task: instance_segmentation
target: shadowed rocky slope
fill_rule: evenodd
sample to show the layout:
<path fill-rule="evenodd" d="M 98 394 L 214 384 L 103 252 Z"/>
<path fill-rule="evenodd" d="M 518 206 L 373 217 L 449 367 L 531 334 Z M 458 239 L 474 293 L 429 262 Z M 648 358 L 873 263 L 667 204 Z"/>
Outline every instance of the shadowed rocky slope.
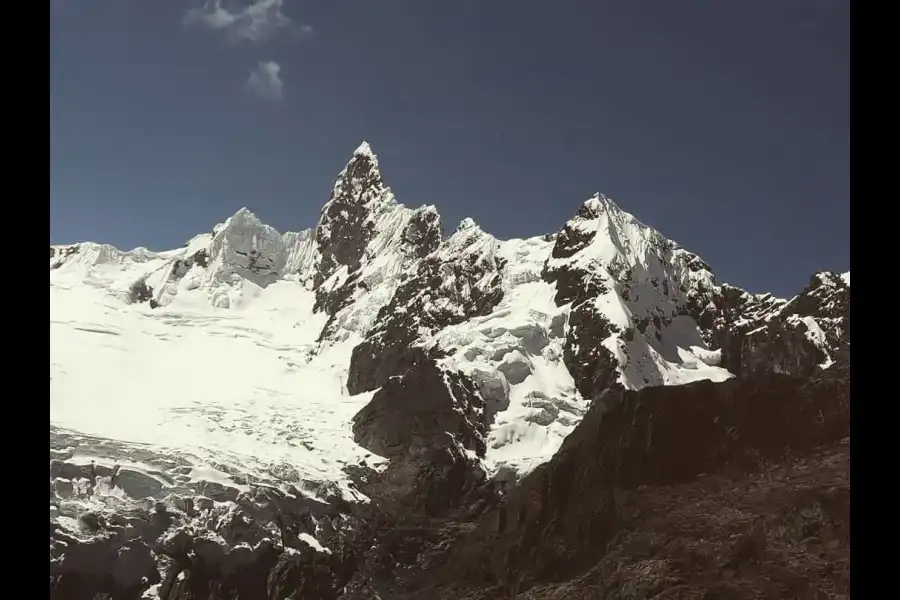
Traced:
<path fill-rule="evenodd" d="M 849 499 L 848 471 L 842 474 L 836 465 L 848 467 L 847 448 L 839 444 L 849 437 L 849 379 L 846 367 L 838 367 L 810 380 L 774 375 L 715 384 L 705 382 L 673 387 L 651 388 L 637 392 L 610 392 L 600 397 L 554 458 L 526 478 L 499 507 L 481 519 L 473 532 L 461 540 L 447 557 L 448 572 L 433 575 L 490 589 L 498 581 L 504 593 L 523 591 L 535 586 L 580 577 L 612 553 L 621 556 L 631 531 L 665 518 L 665 507 L 674 506 L 682 496 L 697 499 L 697 490 L 708 485 L 722 492 L 728 481 L 759 496 L 763 485 L 775 496 L 790 497 L 796 493 L 788 487 L 796 475 L 814 490 L 834 479 L 838 488 L 822 494 L 847 495 L 828 502 L 841 526 L 823 533 L 831 549 L 838 542 L 846 551 Z M 671 545 L 685 542 L 661 532 L 656 536 Z M 817 453 L 831 461 L 819 474 Z M 767 557 L 781 569 L 790 569 L 790 563 L 777 564 L 783 557 Z M 780 511 L 779 501 L 773 499 L 767 511 Z M 725 544 L 734 528 L 719 531 Z M 658 510 L 645 515 L 642 505 Z M 782 589 L 776 597 L 794 597 Z M 707 565 L 703 575 L 708 577 L 713 566 Z M 675 525 L 662 531 L 677 532 Z"/>

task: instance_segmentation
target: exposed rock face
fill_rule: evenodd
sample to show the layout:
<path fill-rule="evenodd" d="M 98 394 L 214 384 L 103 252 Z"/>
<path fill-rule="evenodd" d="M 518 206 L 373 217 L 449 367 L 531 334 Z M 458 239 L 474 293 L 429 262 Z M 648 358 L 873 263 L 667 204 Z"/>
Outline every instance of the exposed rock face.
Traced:
<path fill-rule="evenodd" d="M 64 533 L 57 524 L 50 522 L 51 555 L 50 594 L 51 598 L 68 599 L 93 598 L 100 593 L 105 593 L 117 598 L 139 598 L 146 587 L 161 582 L 155 559 L 149 547 L 140 541 L 129 541 L 108 537 L 99 537 L 83 543 Z M 54 563 L 54 554 L 61 557 Z"/>
<path fill-rule="evenodd" d="M 318 288 L 342 266 L 351 274 L 358 270 L 366 248 L 373 235 L 374 223 L 371 219 L 372 213 L 382 205 L 391 201 L 388 190 L 384 185 L 377 162 L 368 145 L 364 143 L 354 153 L 353 158 L 341 174 L 335 184 L 331 197 L 323 209 L 321 219 L 316 231 L 316 242 L 320 252 L 321 260 L 315 276 L 314 287 Z"/>
<path fill-rule="evenodd" d="M 132 285 L 129 291 L 129 299 L 130 303 L 136 303 L 153 302 L 155 306 L 153 289 L 144 280 L 140 280 Z"/>
<path fill-rule="evenodd" d="M 442 229 L 439 214 L 431 207 L 425 207 L 415 211 L 403 231 L 402 236 L 403 242 L 410 247 L 413 255 L 417 258 L 421 259 L 437 249 L 440 244 L 442 236 Z"/>
<path fill-rule="evenodd" d="M 288 275 L 315 289 L 315 310 L 329 316 L 318 338 L 323 345 L 362 337 L 349 366 L 347 388 L 353 394 L 375 389 L 421 360 L 454 354 L 455 347 L 437 334 L 496 310 L 518 275 L 517 265 L 505 265 L 504 243 L 481 231 L 470 218 L 463 221 L 455 234 L 443 241 L 440 216 L 432 205 L 411 210 L 396 201 L 368 144 L 363 142 L 340 173 L 315 229 L 281 235 L 244 208 L 208 235 L 193 239 L 181 256 L 166 258 L 141 248 L 125 253 L 108 246 L 88 243 L 51 248 L 51 268 L 118 262 L 147 263 L 147 273 L 122 294 L 130 300 L 166 306 L 180 293 L 205 288 L 214 307 L 239 307 L 256 291 L 245 284 L 266 287 Z M 714 380 L 773 370 L 790 374 L 811 374 L 849 352 L 849 326 L 845 326 L 850 281 L 829 273 L 816 275 L 809 288 L 790 302 L 717 284 L 707 264 L 622 210 L 608 197 L 598 194 L 586 201 L 558 233 L 542 237 L 553 246 L 540 277 L 553 287 L 565 330 L 563 360 L 581 397 L 590 398 L 616 384 L 628 389 L 685 383 L 702 377 Z M 520 378 L 525 360 L 511 365 Z"/>
<path fill-rule="evenodd" d="M 145 513 L 120 514 L 114 522 L 94 519 L 91 531 L 101 536 L 80 540 L 51 527 L 51 598 L 91 598 L 99 592 L 130 599 L 154 583 L 161 598 L 399 598 L 538 598 L 650 597 L 661 592 L 681 590 L 683 598 L 710 588 L 734 598 L 838 597 L 849 590 L 849 452 L 840 442 L 849 433 L 849 389 L 846 366 L 837 366 L 811 380 L 782 376 L 609 392 L 599 399 L 551 462 L 537 469 L 499 503 L 489 484 L 454 443 L 442 448 L 411 445 L 381 473 L 364 474 L 360 486 L 373 500 L 352 515 L 341 515 L 325 504 L 300 504 L 274 489 L 264 488 L 238 498 L 237 507 L 217 506 L 207 498 L 176 498 Z M 301 540 L 303 532 L 314 532 L 337 549 L 331 553 L 316 551 Z M 57 475 L 81 476 L 87 467 L 56 463 Z M 198 528 L 216 532 L 218 540 L 193 532 Z M 162 577 L 152 568 L 162 565 Z"/>
<path fill-rule="evenodd" d="M 420 572 L 422 553 L 443 538 L 434 519 L 443 519 L 442 523 L 464 520 L 464 515 L 478 514 L 488 503 L 496 501 L 497 493 L 477 457 L 484 457 L 487 425 L 483 399 L 470 378 L 442 367 L 430 358 L 415 365 L 402 375 L 390 378 L 354 418 L 354 440 L 374 453 L 391 458 L 387 469 L 360 484 L 361 490 L 374 500 L 359 517 L 367 526 L 368 536 L 380 542 L 376 553 L 361 551 L 357 575 L 348 583 L 346 598 L 369 598 L 374 593 L 391 597 L 408 575 Z"/>
<path fill-rule="evenodd" d="M 783 598 L 847 598 L 850 594 L 850 443 L 842 441 L 808 452 L 791 461 L 737 477 L 710 473 L 687 483 L 662 488 L 650 487 L 616 491 L 617 531 L 594 566 L 563 581 L 540 583 L 516 593 L 517 586 L 486 582 L 478 587 L 413 593 L 396 598 L 444 598 L 458 600 L 491 600 L 498 597 L 520 600 L 592 600 L 596 598 L 695 598 L 716 597 L 740 599 Z"/>
<path fill-rule="evenodd" d="M 170 570 L 159 591 L 159 597 L 177 600 L 201 600 L 251 599 L 270 600 L 292 599 L 331 600 L 336 599 L 342 575 L 340 558 L 333 555 L 308 551 L 301 552 L 280 549 L 266 540 L 255 547 L 239 546 L 226 552 L 213 540 L 186 537 L 173 544 L 174 564 L 182 564 Z"/>
<path fill-rule="evenodd" d="M 320 336 L 320 341 L 336 338 L 340 328 L 365 335 L 374 322 L 377 313 L 388 301 L 409 270 L 413 268 L 418 258 L 432 252 L 440 242 L 441 228 L 439 216 L 432 206 L 411 210 L 393 202 L 381 208 L 381 220 L 374 216 L 367 222 L 372 223 L 373 236 L 363 254 L 362 266 L 351 272 L 342 268 L 316 289 L 316 310 L 326 312 L 330 317 Z"/>
<path fill-rule="evenodd" d="M 824 272 L 813 275 L 808 286 L 790 301 L 776 299 L 768 294 L 755 296 L 733 287 L 725 285 L 718 290 L 698 318 L 712 344 L 722 349 L 722 365 L 737 376 L 750 376 L 770 372 L 807 376 L 811 375 L 839 360 L 848 360 L 850 343 L 850 294 L 849 275 Z"/>
<path fill-rule="evenodd" d="M 446 578 L 497 592 L 519 592 L 541 583 L 558 582 L 577 577 L 601 561 L 619 535 L 640 524 L 643 517 L 634 510 L 635 503 L 675 497 L 683 492 L 670 486 L 685 486 L 708 474 L 721 473 L 730 478 L 756 477 L 753 473 L 782 472 L 792 456 L 801 456 L 817 446 L 837 443 L 849 435 L 849 384 L 847 367 L 839 367 L 810 380 L 776 375 L 718 383 L 702 382 L 683 386 L 650 388 L 636 392 L 610 391 L 599 399 L 553 459 L 528 476 L 500 507 L 485 516 L 474 533 L 462 540 L 450 554 Z M 835 497 L 837 526 L 848 523 L 848 503 Z M 835 531 L 840 545 L 849 543 L 848 531 Z M 695 583 L 682 571 L 683 582 L 668 581 L 668 586 Z M 774 489 L 787 494 L 787 481 Z M 459 589 L 445 597 L 464 597 Z M 490 587 L 499 580 L 504 588 Z"/>
<path fill-rule="evenodd" d="M 810 375 L 839 361 L 849 359 L 850 337 L 850 286 L 839 274 L 824 272 L 813 276 L 808 287 L 786 304 L 762 326 L 747 332 L 742 339 L 740 358 L 740 367 L 735 369 L 739 375 L 755 374 L 771 370 L 778 372 L 801 375 Z"/>
<path fill-rule="evenodd" d="M 179 280 L 185 276 L 195 265 L 202 268 L 208 267 L 210 258 L 209 253 L 206 249 L 200 249 L 193 254 L 183 259 L 176 259 L 171 272 L 170 279 L 175 280 Z M 256 255 L 255 250 L 252 254 Z"/>
<path fill-rule="evenodd" d="M 397 456 L 413 449 L 452 447 L 457 444 L 483 457 L 485 452 L 486 425 L 483 399 L 470 379 L 461 374 L 444 370 L 433 360 L 424 360 L 402 375 L 389 379 L 366 406 L 353 419 L 354 438 L 357 443 L 376 454 L 387 457 Z"/>

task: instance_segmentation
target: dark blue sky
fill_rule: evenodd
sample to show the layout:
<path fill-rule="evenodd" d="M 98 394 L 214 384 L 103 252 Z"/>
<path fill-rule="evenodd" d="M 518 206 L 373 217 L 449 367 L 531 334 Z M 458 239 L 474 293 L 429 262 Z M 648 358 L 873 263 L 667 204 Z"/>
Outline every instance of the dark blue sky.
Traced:
<path fill-rule="evenodd" d="M 466 215 L 500 238 L 521 237 L 557 230 L 595 190 L 611 196 L 620 206 L 710 262 L 720 279 L 755 290 L 789 294 L 801 288 L 815 269 L 849 270 L 849 0 L 452 0 L 262 0 L 256 11 L 236 19 L 246 2 L 207 3 L 176 0 L 51 0 L 51 244 L 91 240 L 128 248 L 140 245 L 156 249 L 175 247 L 246 205 L 280 231 L 313 227 L 335 177 L 361 140 L 369 139 L 399 200 L 407 205 L 436 204 L 449 231 Z"/>

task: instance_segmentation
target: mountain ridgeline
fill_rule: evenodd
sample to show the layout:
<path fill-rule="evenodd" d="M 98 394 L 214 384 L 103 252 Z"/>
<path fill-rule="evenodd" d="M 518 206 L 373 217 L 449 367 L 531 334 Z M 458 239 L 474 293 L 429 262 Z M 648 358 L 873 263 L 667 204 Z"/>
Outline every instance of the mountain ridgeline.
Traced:
<path fill-rule="evenodd" d="M 166 600 L 197 598 L 660 598 L 664 590 L 681 589 L 680 599 L 714 588 L 731 597 L 831 597 L 842 592 L 842 575 L 828 575 L 800 546 L 802 534 L 778 531 L 750 574 L 742 554 L 721 560 L 703 536 L 702 488 L 717 519 L 724 514 L 726 476 L 748 488 L 746 498 L 758 498 L 760 521 L 747 520 L 749 505 L 722 529 L 736 536 L 780 527 L 792 517 L 774 510 L 760 491 L 762 472 L 806 488 L 809 495 L 784 500 L 820 508 L 821 560 L 843 561 L 844 538 L 842 462 L 849 425 L 850 273 L 817 272 L 792 300 L 752 293 L 717 281 L 707 263 L 598 194 L 585 201 L 558 231 L 526 240 L 498 240 L 468 218 L 446 234 L 435 206 L 408 207 L 397 202 L 368 143 L 363 143 L 340 173 L 314 230 L 281 234 L 244 209 L 121 288 L 122 301 L 163 309 L 188 291 L 204 293 L 212 305 L 224 310 L 247 303 L 246 290 L 289 279 L 313 292 L 323 323 L 313 354 L 350 340 L 352 347 L 343 375 L 347 394 L 373 393 L 369 402 L 352 420 L 355 443 L 390 461 L 383 471 L 357 467 L 350 474 L 371 503 L 320 509 L 344 524 L 319 539 L 334 552 L 313 559 L 259 549 L 238 572 L 227 570 L 222 559 L 183 561 L 177 572 L 190 574 L 166 584 Z M 554 457 L 535 469 L 484 468 L 487 453 L 505 443 L 491 431 L 525 386 L 552 367 L 565 374 L 570 390 L 527 389 L 528 421 L 564 431 Z M 85 243 L 51 247 L 50 270 L 123 260 L 139 262 L 162 254 Z M 83 590 L 131 593 L 72 570 L 66 587 L 50 577 L 58 598 Z M 688 530 L 646 531 L 642 528 L 681 501 Z M 797 460 L 829 465 L 830 488 L 796 466 Z M 806 568 L 803 582 L 788 582 L 784 564 Z M 681 535 L 684 548 L 665 544 Z"/>
<path fill-rule="evenodd" d="M 190 274 L 194 286 L 221 280 L 233 289 L 249 283 L 263 287 L 284 276 L 295 275 L 316 293 L 316 310 L 329 316 L 319 338 L 323 344 L 351 333 L 361 338 L 351 357 L 346 387 L 351 395 L 380 388 L 393 376 L 413 376 L 411 369 L 453 370 L 455 347 L 435 342 L 435 336 L 449 327 L 491 314 L 517 282 L 518 268 L 502 249 L 511 243 L 498 240 L 467 218 L 447 237 L 434 206 L 410 209 L 396 201 L 368 144 L 363 142 L 340 173 L 315 230 L 281 235 L 244 208 L 208 235 L 192 239 L 190 255 L 173 260 L 164 275 L 133 283 L 131 301 L 163 306 L 172 300 L 181 280 Z M 849 353 L 849 274 L 817 273 L 790 302 L 717 283 L 707 263 L 628 214 L 600 193 L 583 203 L 569 222 L 535 246 L 531 262 L 541 265 L 538 273 L 525 273 L 552 286 L 556 305 L 564 309 L 563 360 L 582 396 L 593 397 L 613 385 L 630 389 L 684 382 L 673 372 L 688 372 L 697 362 L 740 376 L 766 372 L 809 376 Z M 51 248 L 51 270 L 84 253 L 92 255 L 117 252 L 112 247 L 84 244 Z M 228 308 L 229 294 L 210 286 L 210 302 Z"/>

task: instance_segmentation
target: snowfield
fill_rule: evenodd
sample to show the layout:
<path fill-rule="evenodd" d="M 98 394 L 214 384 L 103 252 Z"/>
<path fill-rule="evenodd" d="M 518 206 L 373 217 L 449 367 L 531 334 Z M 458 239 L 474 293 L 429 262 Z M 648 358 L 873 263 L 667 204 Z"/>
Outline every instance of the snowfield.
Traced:
<path fill-rule="evenodd" d="M 126 304 L 106 286 L 127 278 L 125 267 L 92 269 L 86 278 L 83 270 L 52 272 L 50 290 L 50 426 L 146 446 L 188 457 L 199 476 L 214 477 L 238 474 L 257 480 L 278 480 L 299 485 L 303 481 L 337 483 L 345 494 L 353 496 L 341 467 L 364 460 L 372 466 L 382 461 L 353 442 L 349 419 L 372 397 L 370 393 L 351 397 L 342 392 L 353 338 L 325 350 L 309 363 L 309 352 L 325 320 L 312 312 L 313 294 L 296 281 L 282 280 L 264 289 L 250 289 L 254 300 L 241 310 L 211 307 L 204 294 L 183 295 L 167 306 L 151 310 L 147 304 Z"/>

